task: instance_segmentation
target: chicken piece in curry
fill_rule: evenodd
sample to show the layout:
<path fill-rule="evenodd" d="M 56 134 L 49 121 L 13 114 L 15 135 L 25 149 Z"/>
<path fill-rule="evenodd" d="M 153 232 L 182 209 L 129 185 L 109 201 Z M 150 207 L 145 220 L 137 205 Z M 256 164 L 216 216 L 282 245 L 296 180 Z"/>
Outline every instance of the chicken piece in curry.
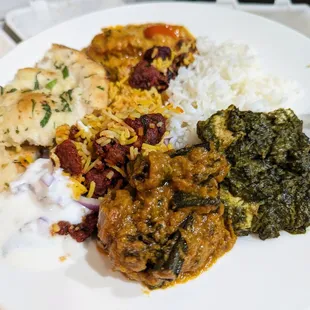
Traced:
<path fill-rule="evenodd" d="M 104 197 L 100 208 L 98 226 L 99 245 L 108 255 L 112 262 L 114 270 L 122 272 L 130 279 L 139 281 L 151 289 L 169 286 L 176 282 L 182 282 L 196 276 L 233 247 L 236 239 L 229 223 L 225 223 L 223 216 L 223 206 L 219 198 L 219 186 L 229 171 L 229 165 L 224 156 L 214 150 L 212 146 L 205 144 L 176 151 L 172 153 L 151 152 L 147 157 L 140 156 L 127 165 L 129 185 L 126 189 L 111 191 Z"/>
<path fill-rule="evenodd" d="M 187 65 L 193 61 L 193 54 L 196 50 L 195 43 L 196 41 L 192 34 L 183 26 L 171 25 L 158 23 L 156 24 L 147 24 L 120 26 L 104 28 L 101 33 L 95 36 L 90 45 L 86 50 L 87 55 L 95 61 L 102 64 L 107 70 L 112 81 L 121 80 L 128 77 L 132 69 L 141 61 L 146 61 L 145 66 L 156 58 L 164 60 L 170 60 L 165 63 L 171 62 L 170 74 L 173 75 L 180 65 Z M 167 66 L 162 62 L 156 65 L 162 67 L 167 71 Z"/>

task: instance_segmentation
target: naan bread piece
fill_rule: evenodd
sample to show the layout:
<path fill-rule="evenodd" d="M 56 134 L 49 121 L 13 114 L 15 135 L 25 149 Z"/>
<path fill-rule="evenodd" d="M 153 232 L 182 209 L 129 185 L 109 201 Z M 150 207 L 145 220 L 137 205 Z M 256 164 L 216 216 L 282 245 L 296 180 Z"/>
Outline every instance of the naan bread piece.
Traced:
<path fill-rule="evenodd" d="M 59 45 L 54 44 L 52 48 L 48 51 L 42 61 L 38 63 L 37 67 L 48 70 L 53 70 L 59 68 L 63 75 L 66 67 L 68 68 L 69 74 L 65 81 L 70 77 L 73 77 L 80 88 L 82 101 L 87 104 L 89 110 L 101 109 L 107 106 L 108 98 L 108 82 L 105 69 L 99 64 L 90 59 L 85 53 Z"/>
<path fill-rule="evenodd" d="M 26 142 L 33 145 L 52 146 L 55 135 L 55 128 L 63 124 L 72 125 L 85 116 L 97 109 L 101 109 L 107 106 L 108 96 L 108 84 L 105 70 L 102 66 L 89 59 L 84 53 L 59 45 L 53 45 L 41 61 L 37 64 L 37 68 L 26 68 L 18 71 L 13 81 L 5 87 L 0 89 L 0 142 L 6 146 L 18 146 Z"/>
<path fill-rule="evenodd" d="M 39 152 L 38 147 L 32 146 L 23 146 L 18 152 L 14 149 L 7 149 L 3 146 L 0 146 L 0 176 L 1 174 L 0 183 L 0 192 L 1 192 L 7 189 L 10 182 L 14 181 L 17 177 L 25 171 L 27 166 L 31 163 L 35 161 L 39 156 Z"/>

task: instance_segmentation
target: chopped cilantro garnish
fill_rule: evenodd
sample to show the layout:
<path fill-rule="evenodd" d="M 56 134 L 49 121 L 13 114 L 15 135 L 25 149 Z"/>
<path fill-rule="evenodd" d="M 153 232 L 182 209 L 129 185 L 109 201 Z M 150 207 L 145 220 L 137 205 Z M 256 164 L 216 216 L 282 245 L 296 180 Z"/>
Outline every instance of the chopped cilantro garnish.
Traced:
<path fill-rule="evenodd" d="M 32 117 L 33 115 L 36 104 L 36 101 L 33 99 L 31 99 L 32 103 Z"/>
<path fill-rule="evenodd" d="M 93 76 L 97 74 L 91 74 L 87 76 L 84 76 L 85 79 Z"/>
<path fill-rule="evenodd" d="M 72 101 L 72 93 L 73 89 L 69 89 L 67 92 L 67 94 L 69 98 L 70 101 Z"/>
<path fill-rule="evenodd" d="M 8 134 L 10 131 L 11 130 L 7 129 L 6 130 L 4 133 L 4 134 Z"/>
<path fill-rule="evenodd" d="M 40 122 L 40 124 L 42 128 L 45 127 L 49 120 L 51 116 L 52 112 L 50 107 L 48 103 L 42 103 L 42 107 L 45 112 L 45 116 L 43 118 Z"/>
<path fill-rule="evenodd" d="M 28 127 L 24 130 L 27 131 L 28 131 L 29 128 Z"/>
<path fill-rule="evenodd" d="M 38 75 L 42 72 L 39 72 L 36 74 L 34 86 L 34 90 L 38 90 L 40 87 L 38 79 Z"/>
<path fill-rule="evenodd" d="M 19 135 L 19 130 L 17 126 L 15 131 L 17 135 L 18 133 Z"/>
<path fill-rule="evenodd" d="M 65 97 L 67 94 L 67 92 L 64 92 L 59 96 L 62 102 L 62 103 L 67 102 L 67 99 Z"/>
<path fill-rule="evenodd" d="M 12 88 L 9 92 L 8 90 L 7 93 L 12 93 L 18 90 L 16 88 Z"/>
<path fill-rule="evenodd" d="M 6 182 L 4 183 L 6 187 L 9 187 L 9 183 Z"/>
<path fill-rule="evenodd" d="M 57 79 L 55 79 L 53 80 L 48 83 L 47 83 L 45 87 L 50 90 L 54 89 L 53 88 L 57 83 Z"/>
<path fill-rule="evenodd" d="M 97 86 L 97 88 L 103 91 L 105 90 L 105 88 L 101 86 Z"/>
<path fill-rule="evenodd" d="M 55 109 L 55 112 L 60 112 L 60 110 L 59 109 Z"/>
<path fill-rule="evenodd" d="M 65 103 L 64 108 L 63 106 L 62 112 L 67 112 L 65 111 L 71 112 L 72 112 L 72 111 L 69 104 L 67 103 Z"/>
<path fill-rule="evenodd" d="M 0 87 L 0 94 L 3 95 L 4 93 L 4 89 L 1 85 Z"/>
<path fill-rule="evenodd" d="M 25 93 L 33 91 L 30 89 L 25 89 L 27 90 L 23 90 L 20 92 Z"/>
<path fill-rule="evenodd" d="M 72 101 L 72 92 L 73 90 L 71 89 L 67 91 L 62 93 L 60 96 L 61 100 L 63 104 L 63 109 L 60 111 L 64 112 L 69 111 L 67 112 L 72 112 L 70 105 L 69 101 L 67 100 Z"/>
<path fill-rule="evenodd" d="M 68 67 L 66 66 L 65 66 L 62 71 L 63 78 L 66 79 L 69 75 Z"/>

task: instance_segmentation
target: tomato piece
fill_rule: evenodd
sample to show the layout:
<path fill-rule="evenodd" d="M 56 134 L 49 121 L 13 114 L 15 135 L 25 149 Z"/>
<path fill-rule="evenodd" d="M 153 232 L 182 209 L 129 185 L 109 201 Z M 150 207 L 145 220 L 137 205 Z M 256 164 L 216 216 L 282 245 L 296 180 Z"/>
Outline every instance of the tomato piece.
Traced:
<path fill-rule="evenodd" d="M 144 30 L 144 36 L 149 39 L 150 39 L 154 36 L 159 34 L 162 35 L 169 36 L 176 39 L 179 37 L 179 28 L 174 26 L 164 25 L 152 25 L 154 26 L 150 26 Z"/>

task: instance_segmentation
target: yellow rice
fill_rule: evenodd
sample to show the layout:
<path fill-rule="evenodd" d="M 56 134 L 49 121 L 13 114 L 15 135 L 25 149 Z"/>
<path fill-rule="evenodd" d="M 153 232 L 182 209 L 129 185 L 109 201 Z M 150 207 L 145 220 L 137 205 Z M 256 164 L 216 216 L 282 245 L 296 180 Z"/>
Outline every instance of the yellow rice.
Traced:
<path fill-rule="evenodd" d="M 87 196 L 87 198 L 91 198 L 93 195 L 96 187 L 96 183 L 93 181 L 91 181 L 89 189 Z"/>
<path fill-rule="evenodd" d="M 99 160 L 96 156 L 93 149 L 93 142 L 95 141 L 102 147 L 108 144 L 113 140 L 117 140 L 122 145 L 130 145 L 137 141 L 138 137 L 134 129 L 127 125 L 124 121 L 125 118 L 138 118 L 146 114 L 159 113 L 168 118 L 172 111 L 178 113 L 184 112 L 174 108 L 172 104 L 164 102 L 163 96 L 154 88 L 147 90 L 142 90 L 131 88 L 128 83 L 127 78 L 122 79 L 124 80 L 109 83 L 109 100 L 108 107 L 104 109 L 85 116 L 82 121 L 84 126 L 75 125 L 80 129 L 75 135 L 75 139 L 74 143 L 78 152 L 82 159 L 83 171 L 82 173 L 85 174 L 95 167 Z M 85 180 L 81 174 L 80 176 L 71 176 L 72 182 L 70 186 L 72 188 L 74 198 L 78 200 L 81 195 L 93 196 L 95 189 L 95 183 L 91 182 L 88 189 L 82 184 Z M 168 134 L 167 132 L 160 143 L 156 145 L 143 144 L 141 151 L 143 155 L 147 155 L 149 152 L 156 151 L 166 152 L 172 149 L 172 144 L 165 145 L 164 141 Z M 58 145 L 69 138 L 70 130 L 70 126 L 65 124 L 56 128 L 56 144 Z M 134 146 L 130 146 L 128 158 L 133 161 L 139 153 L 138 149 Z M 161 67 L 162 70 L 170 65 L 167 61 L 159 59 L 155 61 L 155 66 Z M 116 166 L 110 165 L 110 167 L 117 171 L 124 177 L 127 175 L 122 168 Z M 53 153 L 52 157 L 59 168 L 59 158 Z M 84 125 L 89 129 L 86 132 Z"/>

